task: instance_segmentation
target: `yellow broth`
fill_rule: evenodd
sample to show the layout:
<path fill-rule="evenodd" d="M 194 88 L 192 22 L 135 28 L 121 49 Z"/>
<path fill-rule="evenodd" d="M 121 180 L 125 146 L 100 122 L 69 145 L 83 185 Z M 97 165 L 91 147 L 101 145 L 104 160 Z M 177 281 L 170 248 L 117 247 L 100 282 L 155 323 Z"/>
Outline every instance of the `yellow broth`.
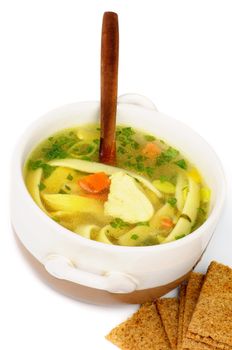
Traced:
<path fill-rule="evenodd" d="M 117 154 L 117 168 L 98 163 L 100 130 L 97 124 L 91 124 L 63 130 L 51 136 L 36 147 L 31 154 L 25 165 L 25 180 L 28 190 L 35 201 L 45 213 L 58 223 L 77 234 L 87 238 L 110 244 L 130 246 L 141 246 L 161 244 L 182 238 L 191 233 L 206 221 L 210 199 L 210 192 L 198 170 L 179 151 L 155 136 L 127 126 L 117 126 L 116 140 Z"/>

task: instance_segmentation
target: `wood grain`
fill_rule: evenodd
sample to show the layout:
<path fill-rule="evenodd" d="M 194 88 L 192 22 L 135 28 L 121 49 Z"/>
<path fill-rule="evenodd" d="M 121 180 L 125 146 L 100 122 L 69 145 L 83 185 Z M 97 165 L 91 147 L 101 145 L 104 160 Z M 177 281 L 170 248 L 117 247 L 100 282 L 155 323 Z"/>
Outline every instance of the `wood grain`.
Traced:
<path fill-rule="evenodd" d="M 116 13 L 112 12 L 105 12 L 103 17 L 102 30 L 101 53 L 101 134 L 99 158 L 100 162 L 113 165 L 116 163 L 116 144 L 115 140 L 116 124 L 117 100 L 118 78 L 118 68 L 119 46 L 119 38 L 118 17 Z"/>

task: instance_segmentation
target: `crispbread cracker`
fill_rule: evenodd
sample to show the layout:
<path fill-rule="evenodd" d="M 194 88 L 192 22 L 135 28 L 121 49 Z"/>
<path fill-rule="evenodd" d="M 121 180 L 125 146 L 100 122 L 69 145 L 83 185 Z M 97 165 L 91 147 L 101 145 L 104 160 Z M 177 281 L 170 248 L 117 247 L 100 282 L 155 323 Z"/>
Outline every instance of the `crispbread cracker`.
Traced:
<path fill-rule="evenodd" d="M 193 272 L 192 272 L 188 281 L 188 284 L 186 288 L 185 308 L 184 309 L 183 330 L 183 339 L 184 339 L 187 332 L 188 327 L 192 317 L 197 301 L 199 297 L 202 286 L 203 285 L 204 275 L 199 273 Z"/>
<path fill-rule="evenodd" d="M 183 345 L 183 349 L 190 350 L 216 350 L 216 348 L 211 346 L 210 345 L 199 342 L 192 339 L 186 338 L 184 338 Z"/>
<path fill-rule="evenodd" d="M 183 335 L 183 329 L 184 311 L 185 304 L 186 288 L 186 284 L 182 283 L 180 287 L 180 294 L 179 311 L 178 328 L 178 334 L 177 345 L 177 349 L 180 350 L 182 349 Z"/>
<path fill-rule="evenodd" d="M 171 348 L 167 336 L 165 332 L 159 315 L 155 304 L 151 303 L 146 303 L 140 307 L 138 311 L 132 315 L 132 317 L 115 328 L 106 336 L 106 338 L 121 349 L 124 350 L 171 350 Z"/>
<path fill-rule="evenodd" d="M 163 298 L 161 299 L 157 299 L 156 304 L 157 304 L 157 308 L 159 313 L 165 330 L 170 343 L 173 350 L 177 350 L 177 338 L 178 324 L 179 306 L 179 302 L 178 298 Z"/>
<path fill-rule="evenodd" d="M 207 342 L 205 342 L 205 337 L 202 337 L 198 335 L 196 335 L 196 339 L 194 339 L 194 341 L 201 345 L 205 345 L 214 349 L 221 350 L 219 349 L 226 350 L 232 350 L 232 347 L 228 345 L 223 343 L 217 342 L 210 338 L 207 339 Z"/>
<path fill-rule="evenodd" d="M 200 343 L 207 344 L 217 349 L 232 350 L 232 269 L 216 262 L 212 262 L 209 267 L 207 273 L 195 310 L 187 332 L 187 338 L 192 339 Z"/>

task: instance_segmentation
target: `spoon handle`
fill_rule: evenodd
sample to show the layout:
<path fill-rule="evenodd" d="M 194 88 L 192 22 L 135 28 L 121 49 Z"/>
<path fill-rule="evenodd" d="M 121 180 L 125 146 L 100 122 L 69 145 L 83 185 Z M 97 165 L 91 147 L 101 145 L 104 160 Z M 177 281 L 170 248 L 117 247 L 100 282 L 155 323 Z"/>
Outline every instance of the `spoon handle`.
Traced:
<path fill-rule="evenodd" d="M 118 16 L 115 12 L 105 12 L 103 17 L 101 47 L 101 113 L 101 135 L 100 144 L 99 161 L 106 164 L 114 165 L 116 162 L 116 143 L 115 139 L 116 125 L 117 97 L 118 81 L 118 67 L 119 45 L 119 39 Z"/>

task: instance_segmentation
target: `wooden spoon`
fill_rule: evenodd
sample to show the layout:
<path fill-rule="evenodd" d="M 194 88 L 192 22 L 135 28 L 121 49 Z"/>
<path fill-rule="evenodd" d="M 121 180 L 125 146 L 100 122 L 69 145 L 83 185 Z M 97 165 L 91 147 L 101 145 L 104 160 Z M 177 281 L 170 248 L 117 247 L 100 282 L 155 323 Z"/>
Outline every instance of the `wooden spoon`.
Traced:
<path fill-rule="evenodd" d="M 105 12 L 103 17 L 102 28 L 101 51 L 101 124 L 101 135 L 100 142 L 99 161 L 106 164 L 114 165 L 116 162 L 116 142 L 115 138 L 116 126 L 117 97 L 118 79 L 118 67 L 119 45 L 118 15 L 113 12 Z"/>

